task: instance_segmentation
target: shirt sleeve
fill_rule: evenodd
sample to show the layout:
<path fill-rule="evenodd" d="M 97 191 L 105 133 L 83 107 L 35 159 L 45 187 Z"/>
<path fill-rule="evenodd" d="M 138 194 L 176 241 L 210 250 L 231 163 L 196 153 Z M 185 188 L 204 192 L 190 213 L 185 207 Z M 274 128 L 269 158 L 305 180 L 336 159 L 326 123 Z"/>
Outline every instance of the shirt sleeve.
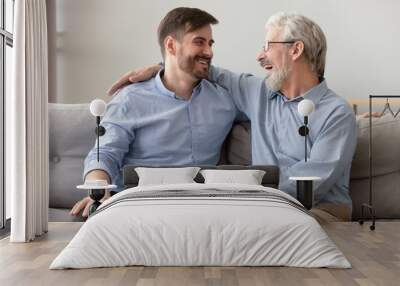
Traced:
<path fill-rule="evenodd" d="M 345 108 L 346 111 L 339 112 L 328 121 L 325 128 L 317 137 L 309 153 L 310 157 L 307 161 L 303 160 L 285 169 L 281 169 L 280 182 L 280 189 L 296 197 L 296 182 L 288 179 L 292 176 L 317 176 L 322 178 L 322 180 L 314 182 L 314 203 L 318 204 L 339 179 L 342 176 L 349 176 L 350 167 L 356 147 L 357 133 L 355 117 L 349 108 Z"/>
<path fill-rule="evenodd" d="M 233 98 L 234 102 L 238 109 L 242 112 L 249 118 L 250 118 L 251 111 L 250 110 L 252 105 L 251 101 L 256 99 L 256 94 L 260 92 L 260 85 L 264 82 L 262 78 L 259 78 L 251 74 L 241 73 L 235 73 L 219 67 L 212 66 L 210 72 L 210 80 L 216 83 L 226 89 Z"/>
<path fill-rule="evenodd" d="M 94 147 L 90 151 L 87 156 L 84 163 L 84 178 L 89 171 L 96 170 L 103 170 L 108 173 L 113 183 L 115 183 L 115 179 L 121 171 L 125 156 L 129 151 L 130 146 L 135 137 L 133 123 L 134 122 L 133 118 L 128 118 L 129 111 L 128 94 L 127 96 L 123 90 L 107 105 L 107 110 L 101 122 L 101 124 L 106 130 L 105 134 L 100 137 L 99 148 L 99 163 L 97 160 L 97 139 Z"/>

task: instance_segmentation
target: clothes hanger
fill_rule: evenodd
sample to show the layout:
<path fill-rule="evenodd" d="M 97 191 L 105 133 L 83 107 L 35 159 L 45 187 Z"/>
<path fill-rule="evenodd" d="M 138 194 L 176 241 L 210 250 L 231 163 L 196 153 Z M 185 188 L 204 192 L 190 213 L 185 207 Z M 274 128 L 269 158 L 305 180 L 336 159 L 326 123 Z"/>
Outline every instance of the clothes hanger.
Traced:
<path fill-rule="evenodd" d="M 381 113 L 381 116 L 385 115 L 385 113 L 389 112 L 395 119 L 400 113 L 400 108 L 398 109 L 396 113 L 394 113 L 390 105 L 389 100 L 390 99 L 386 98 L 386 102 L 384 108 Z"/>

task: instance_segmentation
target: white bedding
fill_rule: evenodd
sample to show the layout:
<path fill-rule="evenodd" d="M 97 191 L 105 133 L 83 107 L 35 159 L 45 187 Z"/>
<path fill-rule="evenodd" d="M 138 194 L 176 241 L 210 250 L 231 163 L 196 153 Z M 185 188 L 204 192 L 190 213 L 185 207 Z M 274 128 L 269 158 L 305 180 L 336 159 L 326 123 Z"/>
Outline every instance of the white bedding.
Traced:
<path fill-rule="evenodd" d="M 192 266 L 196 265 L 233 266 L 280 266 L 350 268 L 350 264 L 313 217 L 297 205 L 297 201 L 288 195 L 278 190 L 261 186 L 232 184 L 193 184 L 135 187 L 114 195 L 101 206 L 95 215 L 89 218 L 72 240 L 50 265 L 50 269 L 108 267 L 134 265 L 157 266 Z M 159 190 L 162 195 L 174 190 L 181 190 L 181 194 L 170 197 L 145 198 L 140 195 L 153 194 Z M 259 196 L 248 192 L 238 192 L 242 190 L 262 191 Z M 191 197 L 190 192 L 204 195 Z M 226 196 L 215 195 L 216 191 L 220 194 L 226 192 Z"/>

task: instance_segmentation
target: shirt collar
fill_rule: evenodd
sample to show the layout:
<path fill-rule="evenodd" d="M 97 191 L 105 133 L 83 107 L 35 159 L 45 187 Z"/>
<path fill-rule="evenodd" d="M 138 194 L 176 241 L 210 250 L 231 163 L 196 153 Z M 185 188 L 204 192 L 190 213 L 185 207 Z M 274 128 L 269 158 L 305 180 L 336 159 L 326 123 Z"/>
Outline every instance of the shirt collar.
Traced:
<path fill-rule="evenodd" d="M 164 85 L 161 79 L 161 75 L 164 73 L 164 69 L 161 69 L 157 74 L 155 78 L 155 84 L 161 95 L 170 96 L 168 97 L 176 98 L 176 97 L 175 93 L 167 89 Z"/>
<path fill-rule="evenodd" d="M 160 94 L 174 98 L 174 99 L 183 100 L 185 100 L 178 96 L 173 92 L 167 89 L 162 81 L 161 76 L 163 75 L 164 71 L 164 69 L 161 69 L 157 74 L 155 77 L 155 83 L 157 88 L 160 92 Z M 196 94 L 200 93 L 202 84 L 203 84 L 203 80 L 201 80 L 199 84 L 195 87 L 194 87 L 193 91 L 192 96 Z"/>
<path fill-rule="evenodd" d="M 291 99 L 287 99 L 283 94 L 278 91 L 276 92 L 270 91 L 269 98 L 272 99 L 279 95 L 285 102 L 300 101 L 304 99 L 308 99 L 313 101 L 314 104 L 318 104 L 321 99 L 326 93 L 328 89 L 327 84 L 325 79 L 323 79 L 320 83 L 309 90 L 304 94 L 298 97 Z"/>

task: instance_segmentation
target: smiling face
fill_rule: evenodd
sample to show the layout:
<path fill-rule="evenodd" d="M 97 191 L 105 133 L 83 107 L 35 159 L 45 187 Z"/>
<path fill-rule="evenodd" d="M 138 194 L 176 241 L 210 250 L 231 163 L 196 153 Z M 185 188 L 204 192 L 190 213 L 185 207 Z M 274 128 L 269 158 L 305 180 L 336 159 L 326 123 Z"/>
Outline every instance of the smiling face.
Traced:
<path fill-rule="evenodd" d="M 269 88 L 274 91 L 279 91 L 281 88 L 285 80 L 288 78 L 291 68 L 289 53 L 289 49 L 291 44 L 279 43 L 267 43 L 270 42 L 278 42 L 283 41 L 281 37 L 282 30 L 278 28 L 270 28 L 267 33 L 266 38 L 266 45 L 267 49 L 263 49 L 257 56 L 257 59 L 262 68 L 266 71 L 266 75 L 267 79 L 266 81 Z"/>
<path fill-rule="evenodd" d="M 176 54 L 178 66 L 181 70 L 198 80 L 203 79 L 208 77 L 210 66 L 213 55 L 212 46 L 214 42 L 212 38 L 212 30 L 210 24 L 203 27 L 188 33 L 184 34 L 181 39 L 176 41 Z"/>

